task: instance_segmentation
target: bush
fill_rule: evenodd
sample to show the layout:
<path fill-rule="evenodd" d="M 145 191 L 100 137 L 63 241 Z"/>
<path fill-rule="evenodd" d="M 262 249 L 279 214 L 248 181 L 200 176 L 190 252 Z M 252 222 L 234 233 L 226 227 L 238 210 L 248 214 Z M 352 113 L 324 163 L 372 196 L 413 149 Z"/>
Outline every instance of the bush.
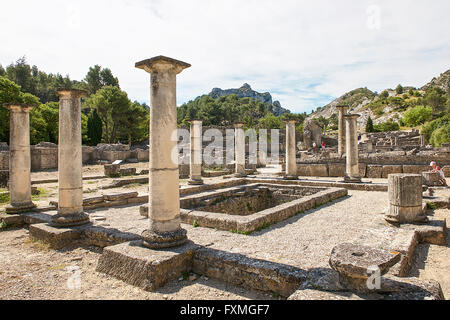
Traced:
<path fill-rule="evenodd" d="M 387 132 L 396 131 L 400 130 L 400 127 L 398 123 L 391 120 L 389 120 L 389 121 L 375 125 L 374 126 L 375 132 Z"/>
<path fill-rule="evenodd" d="M 442 117 L 430 122 L 428 122 L 423 126 L 422 130 L 422 134 L 425 136 L 426 140 L 431 142 L 431 137 L 434 131 L 446 126 L 450 123 L 450 114 L 445 115 L 447 116 Z"/>
<path fill-rule="evenodd" d="M 434 131 L 431 136 L 430 143 L 435 147 L 440 147 L 445 143 L 449 143 L 450 141 L 450 123 L 447 123 L 447 124 L 440 128 Z"/>
<path fill-rule="evenodd" d="M 433 111 L 431 107 L 417 106 L 409 110 L 404 113 L 402 122 L 407 126 L 414 127 L 425 123 L 426 122 L 431 120 L 432 118 Z"/>

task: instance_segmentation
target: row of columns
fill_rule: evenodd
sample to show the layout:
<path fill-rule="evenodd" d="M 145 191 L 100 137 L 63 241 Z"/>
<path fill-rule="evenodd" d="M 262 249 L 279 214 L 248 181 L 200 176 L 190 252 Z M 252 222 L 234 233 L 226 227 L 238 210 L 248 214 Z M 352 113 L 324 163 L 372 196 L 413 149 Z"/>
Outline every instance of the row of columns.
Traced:
<path fill-rule="evenodd" d="M 81 97 L 87 95 L 85 91 L 70 89 L 58 90 L 60 98 L 59 117 L 59 139 L 58 160 L 59 190 L 58 213 L 52 217 L 52 225 L 59 227 L 81 225 L 89 222 L 89 217 L 83 211 L 82 163 L 81 128 Z M 10 110 L 10 179 L 9 183 L 10 193 L 10 205 L 5 209 L 8 214 L 20 213 L 32 210 L 35 206 L 32 201 L 31 194 L 31 167 L 30 144 L 30 127 L 29 114 L 33 107 L 25 104 L 7 104 L 3 106 Z"/>

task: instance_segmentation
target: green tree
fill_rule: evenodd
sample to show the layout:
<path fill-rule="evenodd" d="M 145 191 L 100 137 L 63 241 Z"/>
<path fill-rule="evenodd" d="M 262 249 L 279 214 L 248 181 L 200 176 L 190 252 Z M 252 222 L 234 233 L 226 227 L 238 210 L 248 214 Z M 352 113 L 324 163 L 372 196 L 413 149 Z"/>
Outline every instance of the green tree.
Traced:
<path fill-rule="evenodd" d="M 258 128 L 261 129 L 268 129 L 266 130 L 275 129 L 283 129 L 284 125 L 282 120 L 281 119 L 281 118 L 276 116 L 271 113 L 267 113 L 266 116 L 258 120 Z"/>
<path fill-rule="evenodd" d="M 119 83 L 118 79 L 114 77 L 110 69 L 107 68 L 103 69 L 98 65 L 93 66 L 95 67 L 90 67 L 88 72 L 84 80 L 86 84 L 85 87 L 89 94 L 94 94 L 103 87 L 110 86 L 119 87 Z"/>
<path fill-rule="evenodd" d="M 387 99 L 389 96 L 389 92 L 386 90 L 385 90 L 380 94 L 380 98 L 385 99 Z"/>
<path fill-rule="evenodd" d="M 404 89 L 403 86 L 402 86 L 399 84 L 396 89 L 396 93 L 399 94 L 399 95 L 404 93 Z"/>
<path fill-rule="evenodd" d="M 372 118 L 369 116 L 366 126 L 366 131 L 367 133 L 371 133 L 374 132 L 374 127 Z"/>
<path fill-rule="evenodd" d="M 447 98 L 445 95 L 445 91 L 438 87 L 433 87 L 427 91 L 424 97 L 424 101 L 426 105 L 431 107 L 433 110 L 433 115 L 437 118 L 444 115 L 446 111 L 446 108 Z"/>
<path fill-rule="evenodd" d="M 6 75 L 6 71 L 5 70 L 0 63 L 0 76 L 4 76 L 3 77 Z"/>
<path fill-rule="evenodd" d="M 103 124 L 98 114 L 96 109 L 93 109 L 90 113 L 88 117 L 87 124 L 87 139 L 89 144 L 95 146 L 101 142 L 102 136 L 102 128 Z"/>
<path fill-rule="evenodd" d="M 111 86 L 106 86 L 98 90 L 95 95 L 90 96 L 86 103 L 90 108 L 95 109 L 103 124 L 103 135 L 102 140 L 108 143 L 113 143 L 117 142 L 118 131 L 120 130 L 121 118 L 126 116 L 131 106 L 131 102 L 128 98 L 127 94 L 117 87 Z M 129 130 L 133 129 L 131 126 Z"/>
<path fill-rule="evenodd" d="M 431 107 L 425 107 L 421 105 L 420 105 L 410 109 L 403 114 L 402 122 L 407 126 L 414 127 L 423 124 L 428 121 L 432 119 L 432 117 L 433 111 Z"/>

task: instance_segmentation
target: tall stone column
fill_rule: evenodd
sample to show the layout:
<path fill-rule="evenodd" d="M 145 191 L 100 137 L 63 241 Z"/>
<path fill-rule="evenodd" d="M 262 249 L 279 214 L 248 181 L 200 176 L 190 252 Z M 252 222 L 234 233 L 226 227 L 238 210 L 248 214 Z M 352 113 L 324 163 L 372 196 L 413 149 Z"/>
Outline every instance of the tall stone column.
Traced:
<path fill-rule="evenodd" d="M 58 153 L 58 171 L 59 191 L 58 214 L 52 217 L 52 225 L 56 227 L 68 227 L 81 225 L 89 223 L 89 216 L 83 212 L 83 192 L 82 169 L 82 146 L 81 123 L 81 98 L 87 95 L 85 91 L 73 89 L 62 89 L 57 92 L 60 98 L 59 105 L 59 130 Z"/>
<path fill-rule="evenodd" d="M 423 212 L 422 200 L 423 200 L 422 176 L 414 174 L 390 174 L 388 178 L 389 208 L 385 218 L 388 222 L 395 223 L 404 223 L 425 222 L 429 220 Z"/>
<path fill-rule="evenodd" d="M 245 153 L 246 149 L 245 136 L 244 128 L 243 130 L 244 124 L 242 123 L 236 123 L 235 126 L 235 176 L 238 177 L 246 177 L 245 162 Z"/>
<path fill-rule="evenodd" d="M 186 230 L 181 229 L 179 183 L 179 169 L 176 157 L 172 157 L 173 150 L 177 150 L 177 141 L 171 138 L 177 130 L 176 76 L 186 68 L 190 67 L 190 64 L 162 56 L 158 56 L 153 58 L 136 63 L 136 68 L 142 69 L 151 74 L 151 84 L 150 131 L 150 152 L 149 185 L 150 190 L 149 197 L 149 228 L 142 235 L 144 246 L 153 249 L 159 249 L 173 247 L 181 245 L 187 241 Z"/>
<path fill-rule="evenodd" d="M 352 183 L 357 183 L 361 182 L 361 178 L 359 172 L 359 160 L 357 124 L 357 119 L 361 116 L 357 114 L 348 114 L 344 116 L 346 123 L 346 171 L 345 182 Z"/>
<path fill-rule="evenodd" d="M 9 161 L 10 175 L 9 179 L 10 199 L 10 205 L 6 207 L 7 214 L 15 214 L 29 211 L 35 207 L 31 198 L 31 166 L 30 143 L 30 134 L 29 113 L 33 108 L 33 106 L 22 104 L 5 104 L 4 107 L 10 110 L 10 157 Z"/>
<path fill-rule="evenodd" d="M 349 107 L 347 106 L 337 106 L 336 109 L 337 107 L 339 113 L 338 118 L 338 152 L 339 156 L 343 156 L 345 154 L 346 150 L 346 126 L 344 117 L 348 112 Z"/>
<path fill-rule="evenodd" d="M 297 173 L 296 152 L 296 130 L 295 126 L 296 122 L 295 120 L 285 120 L 286 126 L 286 171 L 285 180 L 296 180 L 298 177 Z"/>
<path fill-rule="evenodd" d="M 202 121 L 200 120 L 191 120 L 190 135 L 191 140 L 190 141 L 190 180 L 187 182 L 191 185 L 203 185 L 202 174 Z"/>

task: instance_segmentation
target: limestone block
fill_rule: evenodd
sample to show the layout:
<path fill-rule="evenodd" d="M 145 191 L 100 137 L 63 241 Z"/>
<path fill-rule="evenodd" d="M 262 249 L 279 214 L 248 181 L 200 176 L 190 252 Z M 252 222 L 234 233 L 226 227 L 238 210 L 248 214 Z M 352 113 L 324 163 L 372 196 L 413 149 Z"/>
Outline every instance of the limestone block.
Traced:
<path fill-rule="evenodd" d="M 129 176 L 136 175 L 137 169 L 135 168 L 128 168 L 124 169 L 120 169 L 120 175 L 125 176 Z"/>
<path fill-rule="evenodd" d="M 408 174 L 422 174 L 422 172 L 425 172 L 430 171 L 431 167 L 430 166 L 420 165 L 403 165 L 403 173 Z"/>
<path fill-rule="evenodd" d="M 304 176 L 323 177 L 328 177 L 328 166 L 325 164 L 309 164 L 307 165 L 297 165 L 297 175 L 300 176 Z"/>
<path fill-rule="evenodd" d="M 331 268 L 339 272 L 339 280 L 342 285 L 350 289 L 354 289 L 360 291 L 368 291 L 367 280 L 371 273 L 371 267 L 377 267 L 381 275 L 386 274 L 390 268 L 399 262 L 401 258 L 401 254 L 397 252 L 391 252 L 357 244 L 344 243 L 335 247 L 332 251 L 329 262 Z"/>
<path fill-rule="evenodd" d="M 366 173 L 367 178 L 380 178 L 382 177 L 383 167 L 384 166 L 378 165 L 367 165 L 367 175 Z"/>
<path fill-rule="evenodd" d="M 422 175 L 422 181 L 423 185 L 428 186 L 439 186 L 441 185 L 440 178 L 441 178 L 439 173 L 437 172 L 423 172 Z"/>
<path fill-rule="evenodd" d="M 104 170 L 105 176 L 112 177 L 120 175 L 120 164 L 106 164 L 108 165 L 104 165 Z"/>
<path fill-rule="evenodd" d="M 390 174 L 402 173 L 403 168 L 402 167 L 401 165 L 384 165 L 382 169 L 382 178 L 387 179 Z"/>
<path fill-rule="evenodd" d="M 359 173 L 360 177 L 366 177 L 367 171 L 367 165 L 364 163 L 359 163 Z"/>
<path fill-rule="evenodd" d="M 345 164 L 331 163 L 329 165 L 329 176 L 332 177 L 345 177 L 346 166 Z"/>
<path fill-rule="evenodd" d="M 446 166 L 442 168 L 442 169 L 444 173 L 445 177 L 450 177 L 450 166 Z"/>

